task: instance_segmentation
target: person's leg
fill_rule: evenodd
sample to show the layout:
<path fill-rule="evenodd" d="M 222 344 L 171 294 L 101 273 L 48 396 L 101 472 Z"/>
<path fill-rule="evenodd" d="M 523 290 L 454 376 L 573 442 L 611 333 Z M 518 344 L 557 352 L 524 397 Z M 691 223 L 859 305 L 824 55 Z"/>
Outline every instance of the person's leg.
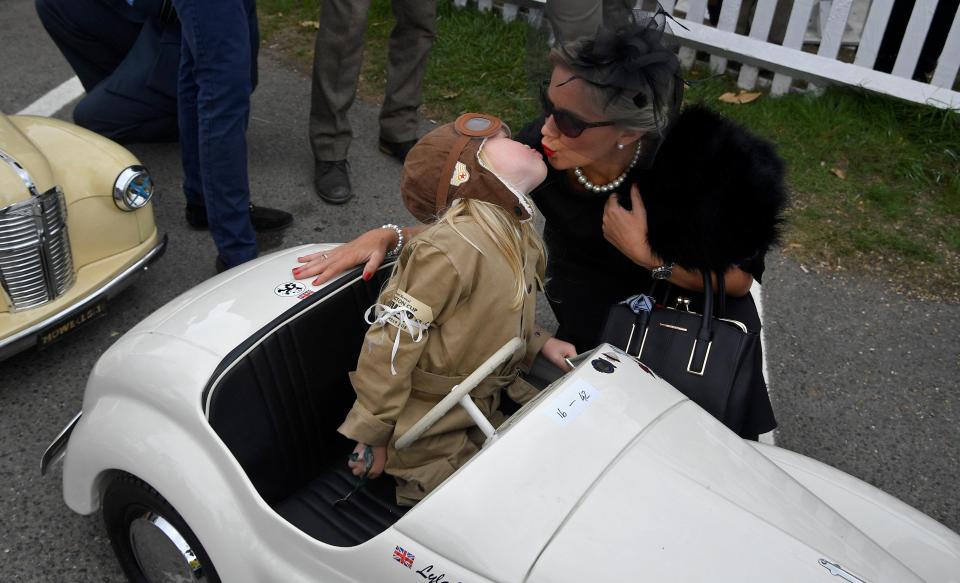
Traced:
<path fill-rule="evenodd" d="M 177 60 L 180 54 L 179 24 L 174 25 L 176 34 L 165 35 L 162 24 L 152 21 L 143 24 L 136 41 L 116 68 L 81 100 L 74 109 L 74 120 L 77 124 L 114 140 L 127 143 L 137 142 L 177 141 Z"/>
<path fill-rule="evenodd" d="M 181 20 L 184 41 L 180 80 L 181 139 L 185 174 L 184 189 L 188 203 L 196 203 L 200 197 L 205 205 L 210 230 L 224 265 L 231 267 L 257 257 L 255 234 L 250 220 L 246 141 L 245 136 L 250 108 L 252 44 L 259 40 L 251 37 L 252 0 L 234 0 L 214 2 L 203 0 L 173 0 Z M 192 71 L 183 69 L 192 65 Z M 197 175 L 200 187 L 198 196 Z"/>
<path fill-rule="evenodd" d="M 417 112 L 422 100 L 422 83 L 426 71 L 428 57 L 436 32 L 436 2 L 432 0 L 393 0 L 393 9 L 396 19 L 389 41 L 389 60 L 384 103 L 380 113 L 380 135 L 383 140 L 396 143 L 408 142 L 417 138 L 418 119 Z"/>
<path fill-rule="evenodd" d="M 131 20 L 119 11 L 100 0 L 36 0 L 35 5 L 41 22 L 88 92 L 116 69 L 135 42 L 139 34 L 142 24 Z"/>
<path fill-rule="evenodd" d="M 95 88 L 76 104 L 73 114 L 76 124 L 120 143 L 169 142 L 176 141 L 178 136 L 177 125 L 176 101 L 158 93 L 149 102 L 120 95 L 112 92 L 101 85 Z"/>
<path fill-rule="evenodd" d="M 320 26 L 316 38 L 313 68 L 309 136 L 315 159 L 321 161 L 346 160 L 352 136 L 347 114 L 355 98 L 362 59 L 365 27 L 367 23 L 370 0 L 323 0 L 321 4 Z"/>
<path fill-rule="evenodd" d="M 188 35 L 184 34 L 182 42 L 181 57 L 178 78 L 178 121 L 183 173 L 183 189 L 188 206 L 205 207 L 200 169 L 199 132 L 199 122 L 197 106 L 198 92 L 194 71 L 196 65 L 191 44 L 188 40 Z M 203 227 L 206 227 L 206 217 L 204 213 Z"/>

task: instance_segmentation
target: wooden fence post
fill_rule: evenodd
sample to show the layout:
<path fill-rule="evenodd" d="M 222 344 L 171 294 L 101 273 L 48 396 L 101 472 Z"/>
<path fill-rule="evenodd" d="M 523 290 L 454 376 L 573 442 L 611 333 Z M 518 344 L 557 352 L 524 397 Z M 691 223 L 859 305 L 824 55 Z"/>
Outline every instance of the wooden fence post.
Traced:
<path fill-rule="evenodd" d="M 865 24 L 854 62 L 855 65 L 872 69 L 876 61 L 884 33 L 887 26 L 892 9 L 894 0 L 873 0 Z"/>
<path fill-rule="evenodd" d="M 937 86 L 949 88 L 954 82 L 960 69 L 960 9 L 958 9 L 933 76 L 931 84 Z"/>
<path fill-rule="evenodd" d="M 773 1 L 766 2 L 758 2 L 750 28 L 749 37 L 763 41 L 768 40 L 774 16 L 777 6 L 777 2 Z M 737 84 L 741 89 L 752 90 L 755 88 L 759 74 L 759 69 L 755 66 L 744 64 L 741 67 Z"/>
<path fill-rule="evenodd" d="M 732 32 L 736 32 L 736 27 L 738 23 L 742 0 L 725 0 L 720 13 L 716 29 Z M 710 68 L 713 73 L 722 73 L 726 71 L 728 62 L 726 58 L 711 55 L 710 60 Z"/>
<path fill-rule="evenodd" d="M 935 11 L 938 0 L 917 0 L 910 18 L 892 71 L 893 75 L 910 79 L 917 65 L 921 51 Z"/>
<path fill-rule="evenodd" d="M 699 24 L 702 23 L 706 12 L 707 0 L 688 0 L 687 9 L 686 20 Z M 696 53 L 695 49 L 688 47 L 681 47 L 679 54 L 681 66 L 685 69 L 689 69 L 693 64 L 696 57 Z"/>
<path fill-rule="evenodd" d="M 800 50 L 802 46 L 803 40 L 814 5 L 814 0 L 794 0 L 793 6 L 783 44 L 784 47 Z M 771 96 L 780 96 L 789 91 L 792 83 L 792 77 L 776 72 L 771 88 Z"/>

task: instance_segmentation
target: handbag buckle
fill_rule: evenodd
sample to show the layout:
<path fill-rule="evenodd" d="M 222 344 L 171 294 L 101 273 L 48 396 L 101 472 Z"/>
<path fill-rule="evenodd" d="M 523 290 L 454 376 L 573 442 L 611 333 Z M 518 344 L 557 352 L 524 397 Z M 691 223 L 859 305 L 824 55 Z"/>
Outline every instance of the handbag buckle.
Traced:
<path fill-rule="evenodd" d="M 686 372 L 699 376 L 703 376 L 707 363 L 712 345 L 712 340 L 708 341 L 705 355 L 704 356 L 702 364 L 699 371 L 691 370 L 695 353 L 696 353 L 699 340 L 695 338 L 694 342 L 687 365 Z"/>

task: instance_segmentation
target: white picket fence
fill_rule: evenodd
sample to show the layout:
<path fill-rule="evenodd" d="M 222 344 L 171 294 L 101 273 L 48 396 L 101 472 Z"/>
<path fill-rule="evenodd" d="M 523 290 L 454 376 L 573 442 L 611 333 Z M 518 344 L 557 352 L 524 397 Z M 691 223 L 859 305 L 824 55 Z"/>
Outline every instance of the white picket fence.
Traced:
<path fill-rule="evenodd" d="M 916 66 L 939 0 L 916 0 L 891 74 L 873 70 L 885 30 L 889 21 L 894 0 L 794 0 L 782 45 L 768 41 L 778 0 L 757 0 L 748 34 L 738 34 L 735 30 L 744 0 L 724 0 L 717 27 L 706 22 L 707 0 L 661 0 L 661 5 L 687 29 L 673 23 L 671 30 L 681 43 L 681 61 L 686 68 L 692 66 L 697 50 L 708 53 L 713 71 L 726 71 L 731 61 L 741 63 L 737 85 L 748 90 L 753 90 L 761 79 L 761 70 L 774 73 L 769 93 L 777 97 L 794 87 L 796 79 L 817 85 L 844 84 L 944 109 L 960 110 L 960 92 L 953 90 L 960 67 L 960 9 L 955 16 L 929 84 L 911 79 Z M 475 0 L 481 10 L 499 9 L 506 21 L 522 16 L 538 24 L 543 13 L 544 0 L 522 0 L 518 2 Z M 852 12 L 866 18 L 855 27 L 858 33 L 850 40 L 850 18 Z M 855 54 L 852 63 L 838 60 L 842 43 Z M 453 0 L 456 6 L 466 6 L 469 0 Z M 820 33 L 811 36 L 810 29 Z M 854 10 L 854 3 L 863 5 Z"/>

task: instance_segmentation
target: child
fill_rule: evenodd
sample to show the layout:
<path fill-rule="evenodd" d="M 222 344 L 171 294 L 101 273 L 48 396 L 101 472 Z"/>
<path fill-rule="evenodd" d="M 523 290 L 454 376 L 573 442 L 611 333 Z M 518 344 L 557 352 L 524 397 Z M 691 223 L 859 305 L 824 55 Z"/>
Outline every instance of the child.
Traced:
<path fill-rule="evenodd" d="M 565 370 L 563 357 L 577 353 L 573 345 L 553 338 L 534 324 L 536 294 L 544 266 L 543 245 L 531 222 L 533 206 L 526 195 L 546 177 L 546 168 L 540 153 L 508 138 L 509 130 L 495 117 L 479 114 L 464 114 L 456 122 L 439 127 L 422 138 L 407 156 L 400 189 L 406 206 L 419 221 L 433 224 L 402 248 L 393 274 L 366 319 L 371 323 L 356 369 L 350 377 L 358 398 L 338 431 L 357 442 L 355 460 L 348 463 L 356 476 L 364 472 L 363 451 L 371 445 L 374 459 L 368 476 L 375 477 L 384 471 L 397 479 L 397 504 L 412 507 L 477 452 L 485 437 L 461 407 L 456 406 L 407 449 L 395 450 L 395 441 L 468 375 L 511 338 L 518 336 L 527 344 L 471 392 L 474 402 L 495 426 L 504 418 L 499 409 L 502 389 L 517 402 L 527 402 L 536 391 L 517 377 L 542 349 L 546 357 Z"/>

